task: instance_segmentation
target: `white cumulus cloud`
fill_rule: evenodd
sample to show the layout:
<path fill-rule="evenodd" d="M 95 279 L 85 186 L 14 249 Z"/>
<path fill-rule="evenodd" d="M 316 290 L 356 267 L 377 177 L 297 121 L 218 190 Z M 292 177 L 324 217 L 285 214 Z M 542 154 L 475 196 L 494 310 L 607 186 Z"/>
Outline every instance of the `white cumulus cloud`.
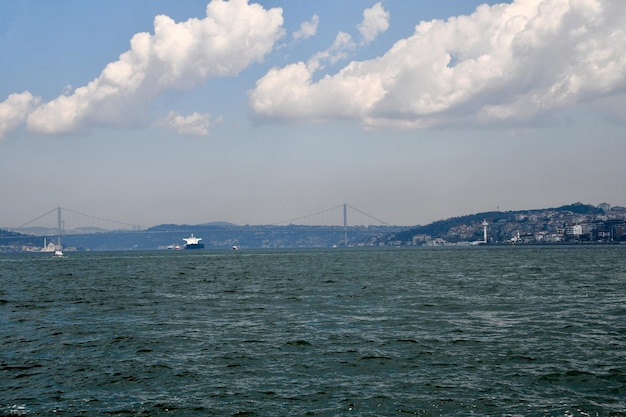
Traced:
<path fill-rule="evenodd" d="M 6 133 L 12 130 L 22 123 L 23 123 L 26 117 L 38 103 L 40 99 L 35 97 L 29 92 L 18 93 L 12 94 L 4 101 L 0 103 L 0 139 L 2 139 Z"/>
<path fill-rule="evenodd" d="M 119 56 L 119 60 L 108 64 L 96 79 L 34 109 L 22 106 L 22 114 L 16 115 L 4 109 L 0 117 L 0 125 L 5 132 L 25 120 L 29 130 L 41 133 L 58 133 L 72 131 L 94 124 L 108 125 L 130 123 L 143 114 L 146 104 L 165 91 L 175 89 L 189 89 L 211 78 L 236 75 L 252 63 L 260 61 L 271 51 L 277 41 L 284 36 L 282 10 L 278 8 L 267 10 L 257 4 L 249 4 L 247 0 L 212 0 L 207 6 L 205 19 L 194 18 L 178 23 L 167 16 L 161 15 L 154 18 L 154 34 L 138 33 L 130 40 L 130 49 Z M 19 110 L 15 98 L 9 98 L 1 106 Z"/>
<path fill-rule="evenodd" d="M 295 118 L 313 120 L 336 118 L 358 119 L 366 126 L 420 127 L 456 123 L 497 123 L 503 121 L 525 122 L 551 111 L 593 101 L 604 97 L 622 94 L 620 102 L 624 105 L 623 92 L 626 88 L 626 5 L 623 0 L 514 0 L 511 4 L 481 5 L 471 15 L 418 23 L 413 35 L 397 42 L 383 55 L 374 59 L 349 63 L 334 75 L 314 76 L 321 66 L 297 63 L 273 69 L 257 82 L 255 89 L 249 92 L 249 107 L 260 117 L 284 119 Z"/>
<path fill-rule="evenodd" d="M 160 123 L 182 135 L 203 136 L 209 135 L 210 119 L 210 114 L 206 113 L 200 114 L 202 113 L 195 112 L 189 115 L 184 116 L 172 111 Z"/>
<path fill-rule="evenodd" d="M 313 71 L 324 68 L 326 62 L 333 64 L 348 58 L 351 51 L 355 49 L 356 46 L 352 39 L 351 35 L 340 31 L 337 35 L 331 47 L 324 51 L 317 53 L 308 61 L 307 66 Z"/>
<path fill-rule="evenodd" d="M 390 16 L 388 11 L 385 10 L 380 2 L 372 7 L 364 11 L 363 14 L 364 19 L 357 27 L 365 42 L 368 43 L 374 40 L 377 36 L 386 31 L 389 27 L 389 20 Z"/>
<path fill-rule="evenodd" d="M 303 22 L 300 27 L 300 29 L 292 34 L 292 38 L 296 40 L 309 38 L 316 35 L 319 22 L 319 18 L 317 15 L 313 15 L 310 21 Z"/>

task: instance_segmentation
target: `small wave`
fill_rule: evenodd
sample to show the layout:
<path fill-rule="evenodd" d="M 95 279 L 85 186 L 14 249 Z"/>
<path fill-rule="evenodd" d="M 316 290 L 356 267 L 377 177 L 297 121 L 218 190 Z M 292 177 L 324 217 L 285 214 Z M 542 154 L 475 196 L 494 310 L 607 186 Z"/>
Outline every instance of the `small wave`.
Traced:
<path fill-rule="evenodd" d="M 388 356 L 369 355 L 367 355 L 362 357 L 361 356 L 361 360 L 392 360 L 392 358 Z"/>
<path fill-rule="evenodd" d="M 290 341 L 285 344 L 288 346 L 311 346 L 313 345 L 309 342 L 305 340 L 297 340 L 293 341 Z"/>
<path fill-rule="evenodd" d="M 4 365 L 0 366 L 0 371 L 23 371 L 33 369 L 40 368 L 44 367 L 40 364 L 36 363 L 35 364 L 27 365 Z"/>

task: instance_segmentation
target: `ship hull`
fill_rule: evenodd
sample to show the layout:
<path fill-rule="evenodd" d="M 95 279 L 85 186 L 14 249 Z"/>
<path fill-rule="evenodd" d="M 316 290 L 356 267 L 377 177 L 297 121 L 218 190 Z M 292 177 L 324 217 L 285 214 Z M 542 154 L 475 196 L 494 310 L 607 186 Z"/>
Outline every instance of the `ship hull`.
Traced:
<path fill-rule="evenodd" d="M 204 249 L 205 245 L 201 243 L 196 243 L 198 244 L 189 244 L 185 245 L 185 249 Z"/>

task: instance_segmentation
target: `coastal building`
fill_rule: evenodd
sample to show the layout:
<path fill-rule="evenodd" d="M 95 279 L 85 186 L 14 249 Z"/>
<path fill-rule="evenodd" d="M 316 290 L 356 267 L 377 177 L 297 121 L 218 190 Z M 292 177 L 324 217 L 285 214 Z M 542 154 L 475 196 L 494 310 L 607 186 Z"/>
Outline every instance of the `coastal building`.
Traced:
<path fill-rule="evenodd" d="M 569 237 L 580 237 L 583 233 L 583 229 L 581 225 L 579 224 L 570 224 L 565 227 L 565 235 Z"/>

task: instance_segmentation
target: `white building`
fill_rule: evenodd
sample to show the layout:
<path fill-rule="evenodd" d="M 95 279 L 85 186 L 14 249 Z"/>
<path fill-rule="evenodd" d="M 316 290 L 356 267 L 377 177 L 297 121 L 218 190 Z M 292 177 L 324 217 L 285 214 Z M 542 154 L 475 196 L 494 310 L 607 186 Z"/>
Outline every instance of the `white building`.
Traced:
<path fill-rule="evenodd" d="M 568 236 L 581 236 L 583 233 L 583 229 L 582 225 L 578 224 L 574 224 L 570 225 L 567 225 L 565 229 L 565 235 Z"/>

